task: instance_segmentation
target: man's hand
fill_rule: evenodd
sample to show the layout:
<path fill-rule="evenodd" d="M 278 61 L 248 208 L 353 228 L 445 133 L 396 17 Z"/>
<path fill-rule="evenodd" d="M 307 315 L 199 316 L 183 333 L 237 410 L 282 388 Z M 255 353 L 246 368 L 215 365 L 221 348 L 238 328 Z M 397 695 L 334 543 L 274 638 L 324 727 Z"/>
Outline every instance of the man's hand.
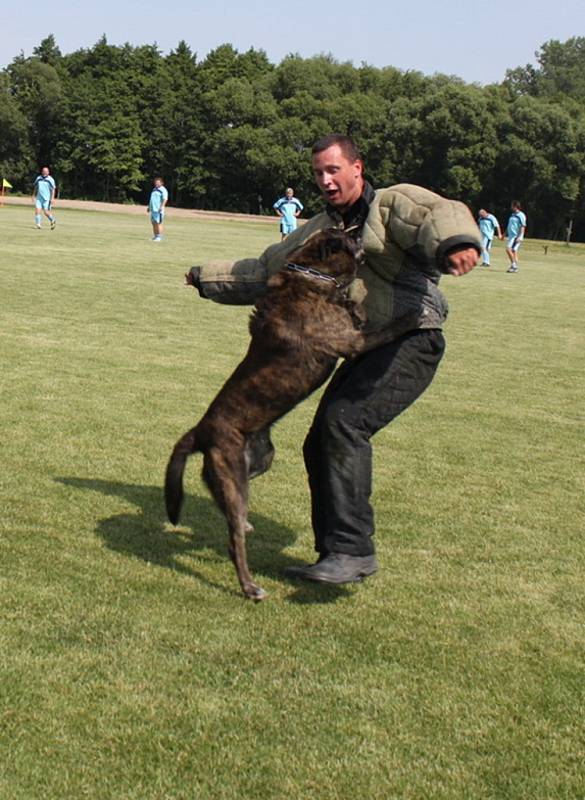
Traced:
<path fill-rule="evenodd" d="M 451 251 L 446 257 L 448 273 L 456 276 L 460 276 L 469 272 L 477 265 L 479 258 L 479 253 L 474 247 L 472 247 Z"/>
<path fill-rule="evenodd" d="M 199 279 L 200 275 L 201 267 L 199 266 L 193 266 L 184 276 L 184 286 L 192 286 L 200 291 Z"/>

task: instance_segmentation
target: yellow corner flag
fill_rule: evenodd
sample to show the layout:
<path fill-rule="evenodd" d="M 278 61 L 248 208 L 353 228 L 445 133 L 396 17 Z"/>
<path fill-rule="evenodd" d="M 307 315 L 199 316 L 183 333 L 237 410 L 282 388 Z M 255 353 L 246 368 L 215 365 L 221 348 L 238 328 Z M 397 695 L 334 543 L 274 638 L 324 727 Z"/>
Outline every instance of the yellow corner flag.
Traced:
<path fill-rule="evenodd" d="M 2 182 L 2 188 L 13 188 L 11 184 L 5 179 L 3 177 Z"/>

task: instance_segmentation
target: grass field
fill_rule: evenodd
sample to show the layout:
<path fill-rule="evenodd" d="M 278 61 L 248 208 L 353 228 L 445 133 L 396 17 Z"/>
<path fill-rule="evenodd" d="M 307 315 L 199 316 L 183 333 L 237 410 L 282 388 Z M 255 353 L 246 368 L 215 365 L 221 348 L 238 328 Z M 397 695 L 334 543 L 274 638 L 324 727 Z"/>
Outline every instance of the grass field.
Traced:
<path fill-rule="evenodd" d="M 1 520 L 0 611 L 0 797 L 7 800 L 193 800 L 413 798 L 451 800 L 585 798 L 585 508 L 584 504 L 585 246 L 524 244 L 519 275 L 508 275 L 502 247 L 494 246 L 493 267 L 441 283 L 451 303 L 447 355 L 432 387 L 413 408 L 375 438 L 375 493 L 379 573 L 361 586 L 334 589 L 297 585 L 282 578 L 283 567 L 313 558 L 308 498 L 300 450 L 317 398 L 312 398 L 277 426 L 275 467 L 252 484 L 249 563 L 271 598 L 261 605 L 244 601 L 227 555 L 225 526 L 199 480 L 200 459 L 191 459 L 182 527 L 166 524 L 160 483 L 173 441 L 196 420 L 246 348 L 248 310 L 206 303 L 181 284 L 185 268 L 208 257 L 253 255 L 278 237 L 277 227 L 244 222 L 168 220 L 166 242 L 151 243 L 147 216 L 61 211 L 56 232 L 34 230 L 32 209 L 0 207 Z"/>

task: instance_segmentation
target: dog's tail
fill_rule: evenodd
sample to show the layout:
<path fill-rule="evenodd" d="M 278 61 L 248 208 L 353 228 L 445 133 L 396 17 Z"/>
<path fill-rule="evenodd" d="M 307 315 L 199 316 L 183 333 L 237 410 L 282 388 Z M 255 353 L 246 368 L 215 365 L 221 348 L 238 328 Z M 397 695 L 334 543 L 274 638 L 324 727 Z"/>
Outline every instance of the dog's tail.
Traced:
<path fill-rule="evenodd" d="M 173 450 L 166 469 L 165 482 L 165 501 L 168 518 L 174 524 L 178 523 L 184 497 L 183 486 L 183 475 L 188 457 L 200 449 L 197 440 L 197 426 L 183 435 L 176 444 Z"/>

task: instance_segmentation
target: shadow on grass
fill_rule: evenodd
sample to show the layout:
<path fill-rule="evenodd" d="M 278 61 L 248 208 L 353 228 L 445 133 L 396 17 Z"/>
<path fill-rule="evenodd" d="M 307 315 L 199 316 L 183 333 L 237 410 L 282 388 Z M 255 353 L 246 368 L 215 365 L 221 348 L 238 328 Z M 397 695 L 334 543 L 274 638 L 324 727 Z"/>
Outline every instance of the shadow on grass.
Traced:
<path fill-rule="evenodd" d="M 229 558 L 227 551 L 227 530 L 225 520 L 210 498 L 186 496 L 182 513 L 183 525 L 171 530 L 165 514 L 162 487 L 157 485 L 148 486 L 93 479 L 60 477 L 55 479 L 58 483 L 84 491 L 94 491 L 109 496 L 120 497 L 138 507 L 139 512 L 117 514 L 99 521 L 95 532 L 113 551 L 188 575 L 213 588 L 241 597 L 235 573 L 233 587 L 227 587 L 210 579 L 180 558 L 202 551 L 214 551 L 222 561 Z M 285 567 L 302 563 L 284 554 L 282 550 L 294 542 L 296 536 L 292 530 L 260 514 L 249 514 L 255 530 L 247 539 L 249 564 L 253 574 L 266 576 L 272 579 L 290 582 L 281 574 Z M 289 581 L 295 586 L 295 592 L 287 598 L 291 602 L 301 604 L 320 604 L 333 602 L 349 593 L 347 587 L 330 587 Z M 186 532 L 185 527 L 192 523 L 193 532 Z"/>

